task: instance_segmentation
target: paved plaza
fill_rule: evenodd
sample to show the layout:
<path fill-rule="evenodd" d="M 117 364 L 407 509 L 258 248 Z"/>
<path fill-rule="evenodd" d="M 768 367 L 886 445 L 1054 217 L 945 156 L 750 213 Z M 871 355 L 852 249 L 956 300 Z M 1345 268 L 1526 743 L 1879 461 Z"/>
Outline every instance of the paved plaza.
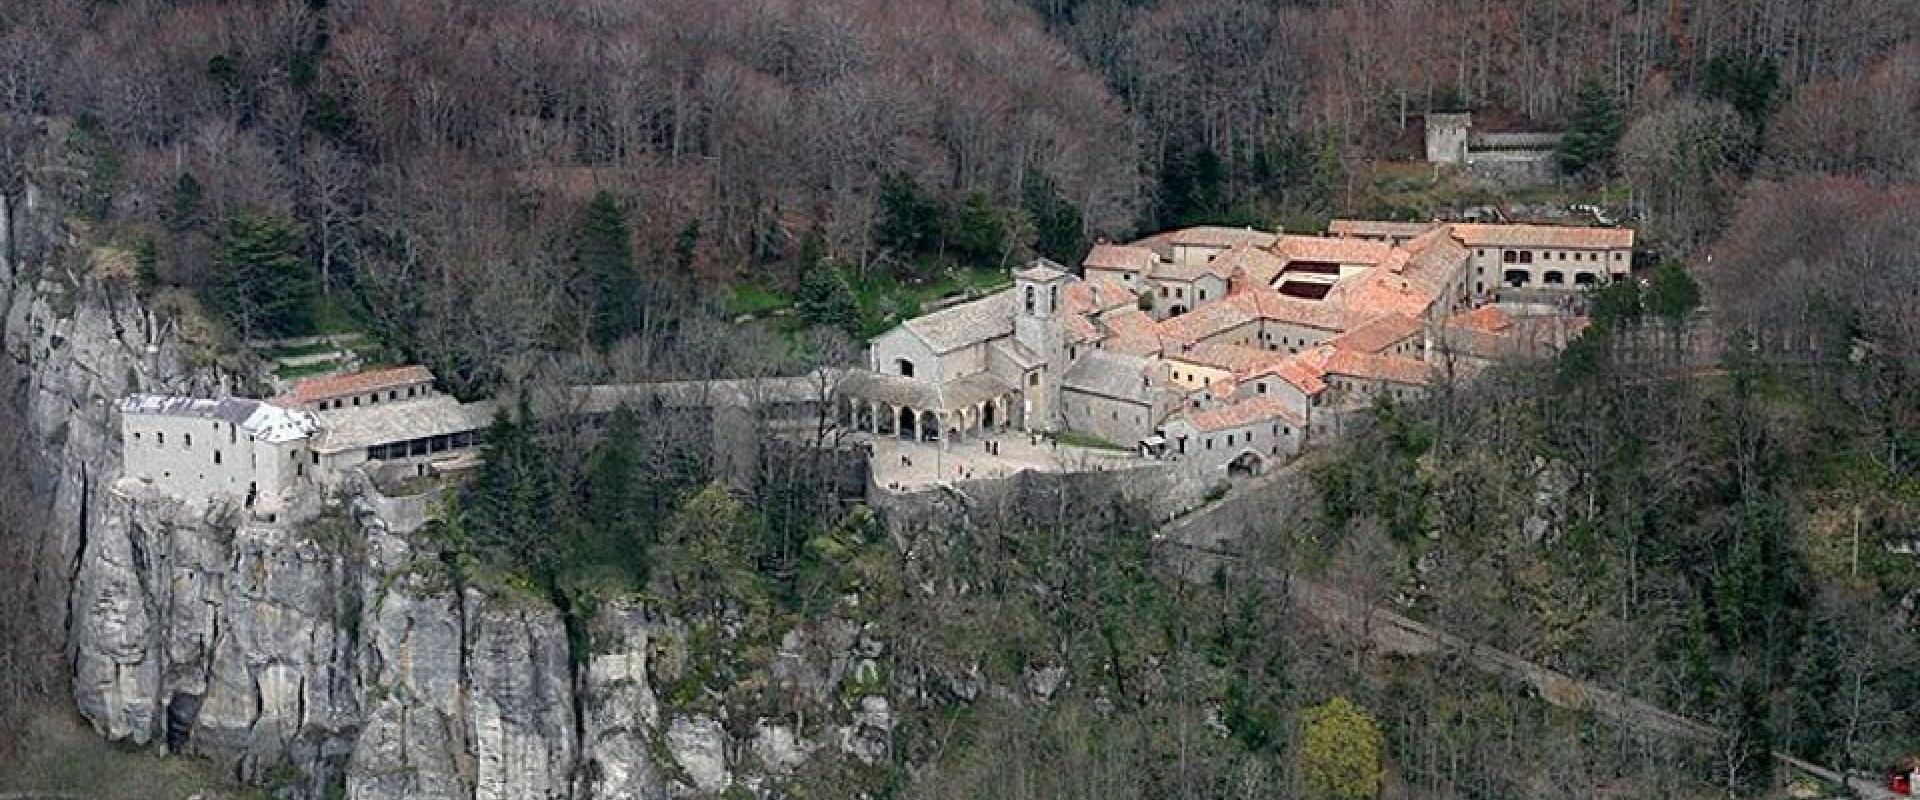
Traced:
<path fill-rule="evenodd" d="M 879 486 L 906 491 L 944 483 L 1009 477 L 1024 469 L 1045 472 L 1069 472 L 1125 469 L 1161 463 L 1127 451 L 1056 444 L 1049 440 L 1011 429 L 990 437 L 969 436 L 944 448 L 941 442 L 916 442 L 886 435 L 866 436 L 873 449 L 872 467 Z"/>

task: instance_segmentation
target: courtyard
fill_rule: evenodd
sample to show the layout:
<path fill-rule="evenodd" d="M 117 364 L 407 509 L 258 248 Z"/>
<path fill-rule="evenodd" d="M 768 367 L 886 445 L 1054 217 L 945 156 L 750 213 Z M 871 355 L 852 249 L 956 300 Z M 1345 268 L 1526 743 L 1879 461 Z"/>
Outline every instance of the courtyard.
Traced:
<path fill-rule="evenodd" d="M 905 440 L 897 436 L 862 434 L 862 439 L 871 445 L 873 475 L 878 486 L 898 490 L 914 490 L 945 483 L 1010 477 L 1023 470 L 1058 473 L 1120 470 L 1164 463 L 1129 451 L 1069 445 L 1016 430 L 1006 429 L 987 436 L 973 435 L 952 443 Z"/>

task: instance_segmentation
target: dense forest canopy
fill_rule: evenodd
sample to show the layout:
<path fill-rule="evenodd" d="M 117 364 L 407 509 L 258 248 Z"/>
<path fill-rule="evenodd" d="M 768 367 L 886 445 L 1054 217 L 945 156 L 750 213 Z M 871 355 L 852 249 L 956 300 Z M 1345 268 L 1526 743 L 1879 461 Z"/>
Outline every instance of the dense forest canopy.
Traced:
<path fill-rule="evenodd" d="M 945 265 L 998 268 L 1034 252 L 1071 263 L 1089 240 L 1198 221 L 1274 224 L 1350 212 L 1355 173 L 1371 159 L 1414 156 L 1419 114 L 1471 108 L 1497 124 L 1613 126 L 1568 162 L 1591 180 L 1624 173 L 1636 192 L 1651 240 L 1684 252 L 1711 239 L 1745 176 L 1817 169 L 1881 181 L 1913 175 L 1920 58 L 1909 35 L 1920 23 L 1912 3 L 1682 2 L 1317 2 L 1061 0 L 894 3 L 871 0 L 712 2 L 707 0 L 427 3 L 392 0 L 20 0 L 0 9 L 0 96 L 9 197 L 18 196 L 23 160 L 48 155 L 80 178 L 60 190 L 109 239 L 139 253 L 145 282 L 181 310 L 213 305 L 217 328 L 245 335 L 310 327 L 315 321 L 232 303 L 269 284 L 304 285 L 464 387 L 477 389 L 507 377 L 500 365 L 531 354 L 611 346 L 596 307 L 644 296 L 656 310 L 631 326 L 633 362 L 659 370 L 693 299 L 684 277 L 800 289 L 815 317 L 860 332 L 912 309 L 871 303 L 875 281 L 925 281 Z M 633 295 L 606 297 L 576 252 L 590 200 L 603 191 L 619 206 L 633 252 Z M 283 262 L 305 261 L 312 275 L 229 275 L 240 228 L 285 227 Z"/>

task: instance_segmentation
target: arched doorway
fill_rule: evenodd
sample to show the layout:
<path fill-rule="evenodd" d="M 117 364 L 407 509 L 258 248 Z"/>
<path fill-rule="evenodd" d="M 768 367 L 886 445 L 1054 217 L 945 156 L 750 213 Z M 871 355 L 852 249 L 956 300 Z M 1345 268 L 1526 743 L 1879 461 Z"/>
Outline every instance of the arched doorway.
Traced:
<path fill-rule="evenodd" d="M 981 429 L 989 431 L 997 424 L 996 402 L 990 401 L 982 405 Z"/>
<path fill-rule="evenodd" d="M 1265 460 L 1256 452 L 1250 450 L 1243 452 L 1232 460 L 1228 465 L 1228 472 L 1231 477 L 1249 477 L 1263 474 L 1265 470 Z"/>
<path fill-rule="evenodd" d="M 896 431 L 901 438 L 913 439 L 917 430 L 917 415 L 912 408 L 901 408 L 898 413 Z"/>
<path fill-rule="evenodd" d="M 920 440 L 929 442 L 938 440 L 940 435 L 940 422 L 933 411 L 924 411 L 920 416 L 918 429 L 920 433 Z"/>
<path fill-rule="evenodd" d="M 1526 270 L 1506 270 L 1503 275 L 1505 281 L 1510 287 L 1519 288 L 1526 286 L 1531 280 L 1530 272 Z"/>

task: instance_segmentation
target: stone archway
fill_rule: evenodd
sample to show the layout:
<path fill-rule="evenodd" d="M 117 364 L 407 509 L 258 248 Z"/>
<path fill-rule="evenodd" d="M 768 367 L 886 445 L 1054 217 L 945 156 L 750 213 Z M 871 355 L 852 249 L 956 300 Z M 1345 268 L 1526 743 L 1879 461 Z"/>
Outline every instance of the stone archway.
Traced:
<path fill-rule="evenodd" d="M 1261 475 L 1265 472 L 1266 464 L 1265 459 L 1255 451 L 1247 450 L 1235 457 L 1228 465 L 1228 475 L 1235 477 L 1248 477 Z"/>
<path fill-rule="evenodd" d="M 991 431 L 996 425 L 1000 421 L 998 416 L 996 407 L 998 399 L 982 403 L 981 412 L 981 428 L 986 431 Z"/>
<path fill-rule="evenodd" d="M 914 409 L 906 407 L 900 407 L 896 416 L 895 433 L 902 438 L 914 439 L 919 429 L 918 421 L 919 416 Z"/>
<path fill-rule="evenodd" d="M 941 423 L 934 411 L 921 411 L 916 429 L 919 435 L 919 440 L 928 442 L 935 441 L 939 438 L 941 431 Z"/>

